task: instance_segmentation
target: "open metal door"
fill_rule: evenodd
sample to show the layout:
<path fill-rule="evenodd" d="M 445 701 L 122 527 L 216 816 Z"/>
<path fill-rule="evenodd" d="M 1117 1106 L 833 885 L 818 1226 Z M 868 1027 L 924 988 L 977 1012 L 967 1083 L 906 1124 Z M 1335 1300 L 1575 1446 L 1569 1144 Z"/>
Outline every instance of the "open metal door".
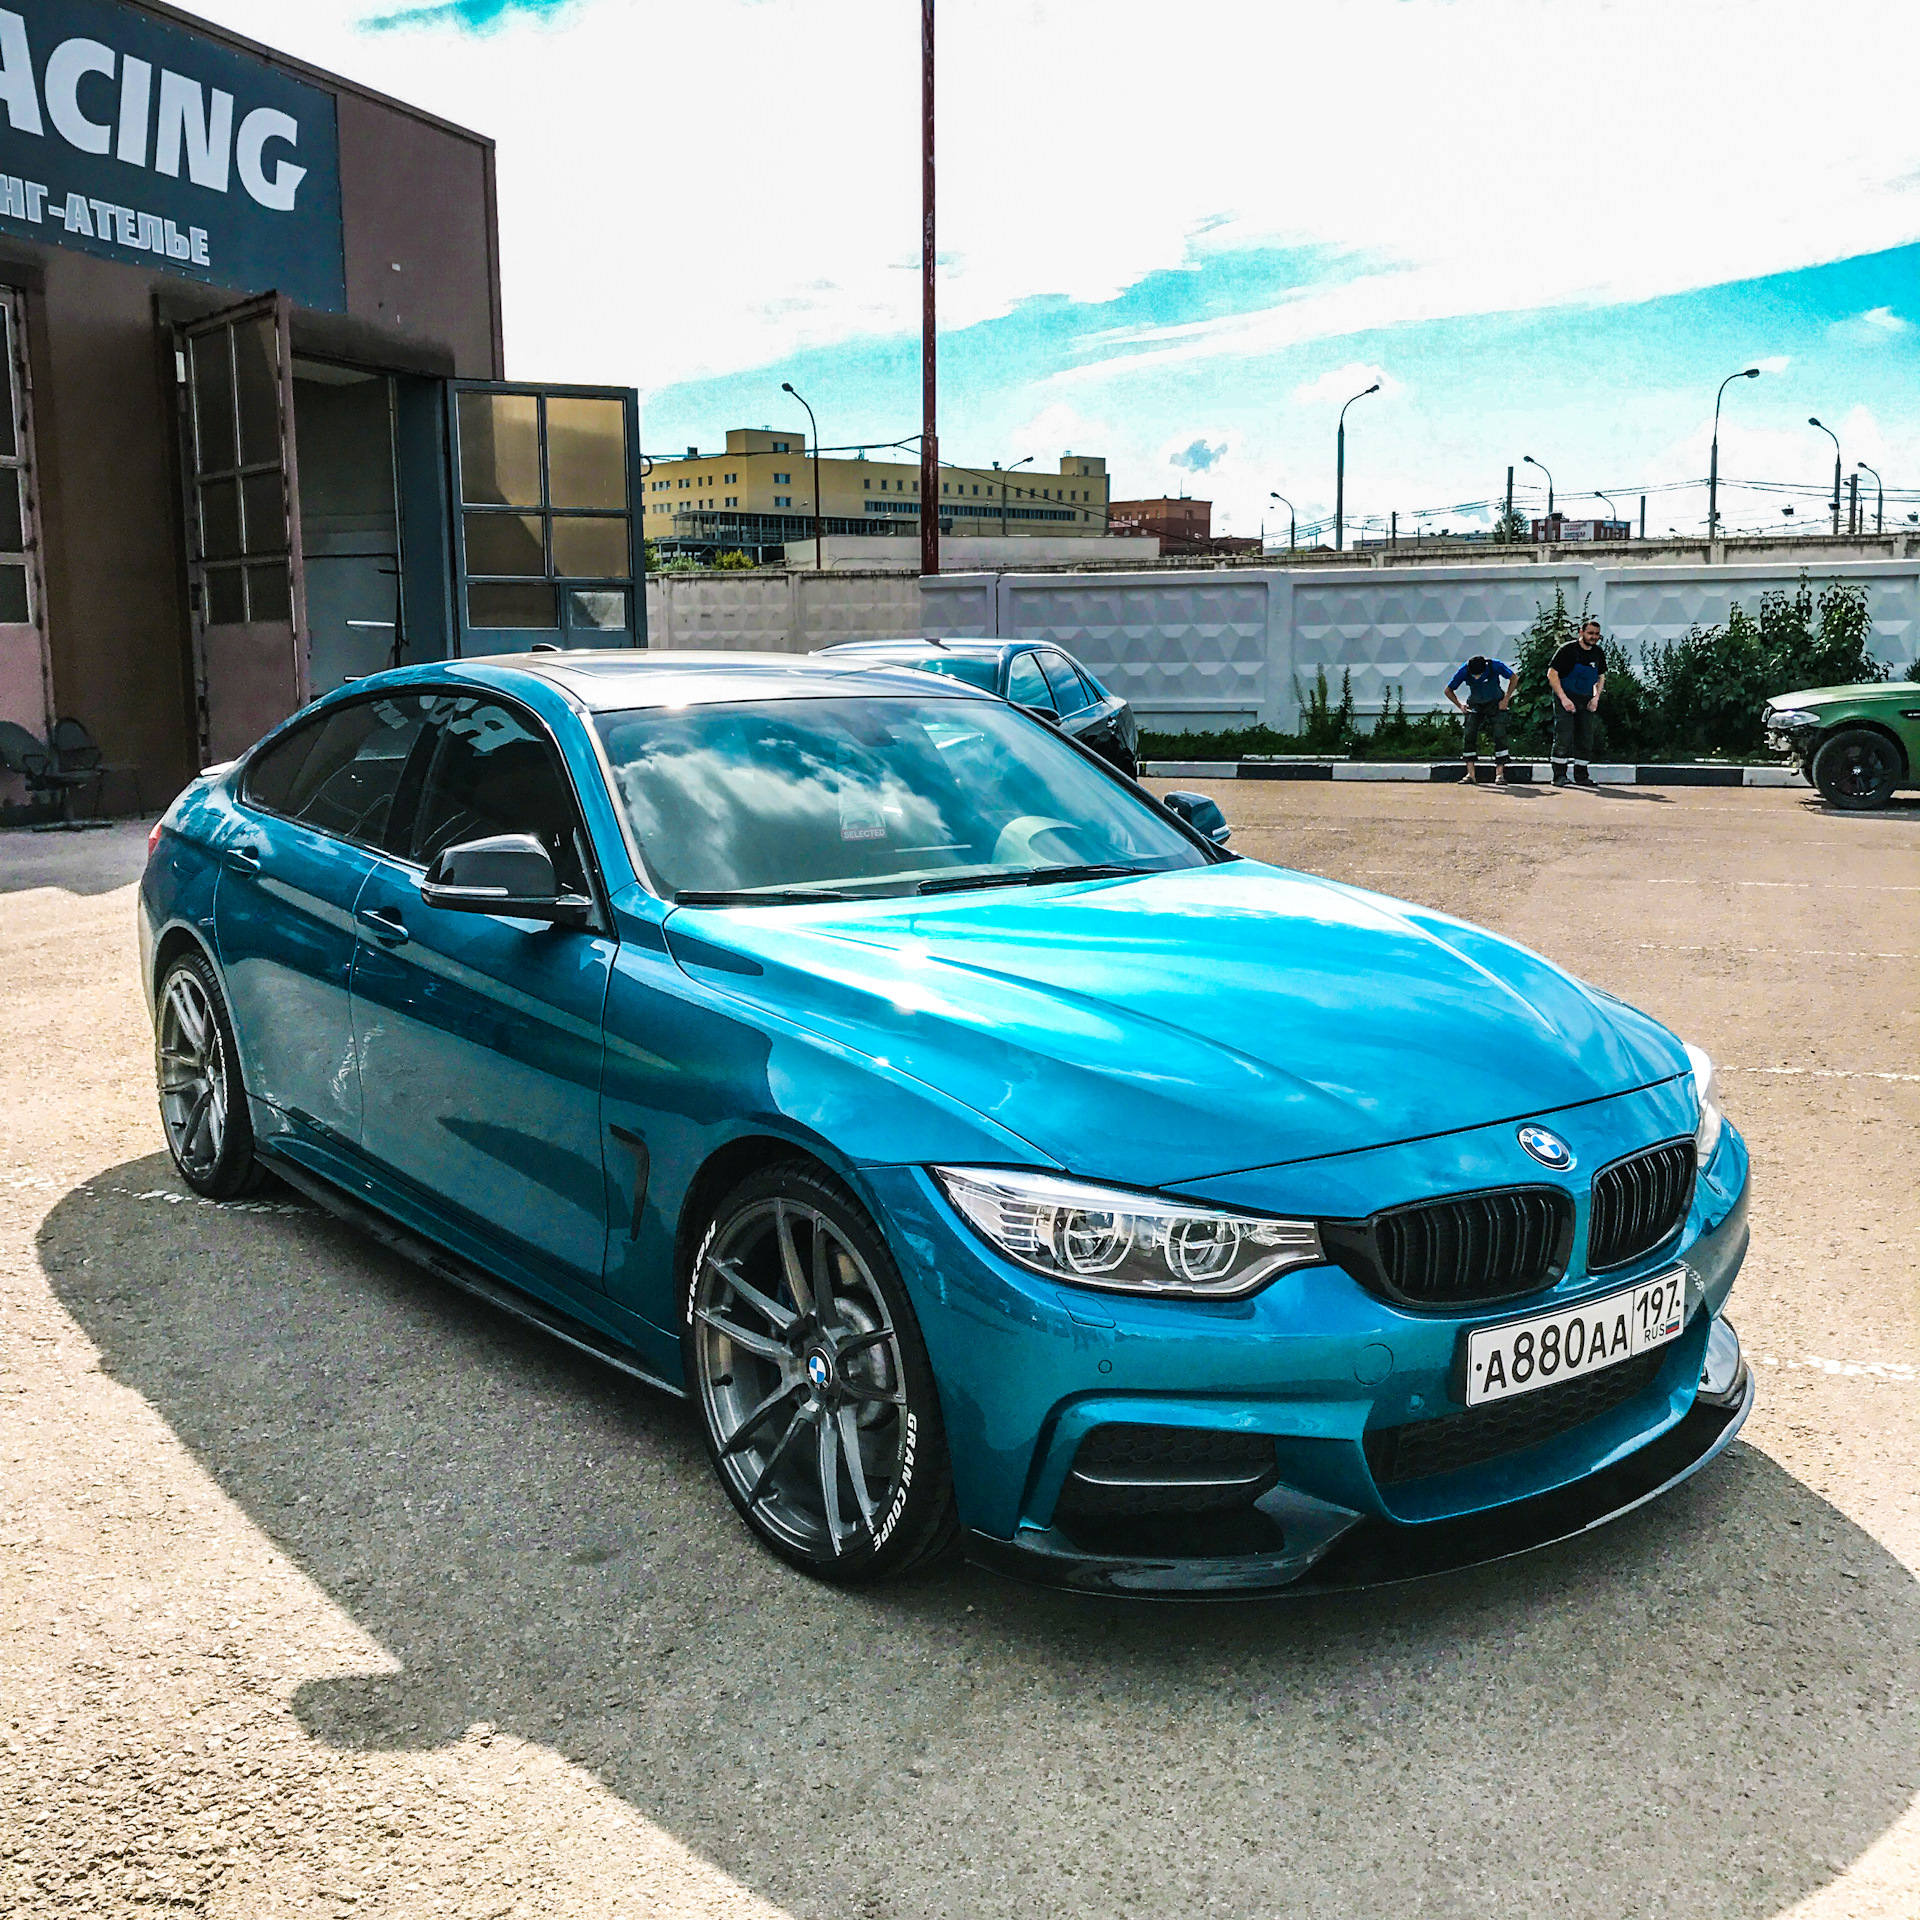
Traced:
<path fill-rule="evenodd" d="M 634 389 L 455 381 L 450 453 L 454 485 L 455 621 L 459 652 L 466 656 L 521 651 L 538 644 L 572 647 L 646 646 L 643 551 L 635 503 L 641 491 L 637 393 Z"/>
<path fill-rule="evenodd" d="M 45 740 L 55 721 L 46 627 L 30 381 L 24 330 L 24 294 L 0 288 L 0 431 L 0 719 L 13 721 Z"/>
<path fill-rule="evenodd" d="M 289 302 L 271 293 L 176 329 L 194 663 L 202 759 L 209 762 L 230 759 L 310 698 L 295 446 Z"/>

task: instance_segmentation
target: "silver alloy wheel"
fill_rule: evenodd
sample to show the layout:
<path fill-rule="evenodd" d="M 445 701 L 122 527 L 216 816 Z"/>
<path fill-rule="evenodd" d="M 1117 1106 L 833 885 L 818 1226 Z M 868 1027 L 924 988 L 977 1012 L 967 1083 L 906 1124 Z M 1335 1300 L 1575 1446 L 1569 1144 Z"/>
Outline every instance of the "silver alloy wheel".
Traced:
<path fill-rule="evenodd" d="M 774 1197 L 752 1203 L 731 1217 L 704 1251 L 693 1294 L 696 1370 L 704 1410 L 723 1472 L 755 1520 L 790 1548 L 815 1559 L 881 1546 L 910 1462 L 908 1413 L 899 1340 L 883 1293 L 863 1256 L 820 1210 L 803 1202 Z"/>
<path fill-rule="evenodd" d="M 183 1168 L 202 1178 L 210 1176 L 220 1160 L 227 1129 L 227 1071 L 219 1025 L 205 987 L 192 971 L 183 967 L 170 976 L 162 1006 L 158 1050 L 160 1104 L 170 1146 Z"/>

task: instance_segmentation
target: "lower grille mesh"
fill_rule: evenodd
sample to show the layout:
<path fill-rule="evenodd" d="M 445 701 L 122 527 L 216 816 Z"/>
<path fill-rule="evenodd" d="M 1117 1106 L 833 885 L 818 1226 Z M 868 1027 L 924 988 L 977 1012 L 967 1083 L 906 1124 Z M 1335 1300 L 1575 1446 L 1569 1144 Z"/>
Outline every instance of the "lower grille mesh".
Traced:
<path fill-rule="evenodd" d="M 1364 1435 L 1363 1447 L 1376 1484 L 1382 1488 L 1467 1468 L 1554 1439 L 1623 1404 L 1651 1387 L 1671 1350 L 1665 1344 L 1619 1364 L 1569 1382 L 1484 1406 L 1405 1425 L 1370 1430 Z"/>

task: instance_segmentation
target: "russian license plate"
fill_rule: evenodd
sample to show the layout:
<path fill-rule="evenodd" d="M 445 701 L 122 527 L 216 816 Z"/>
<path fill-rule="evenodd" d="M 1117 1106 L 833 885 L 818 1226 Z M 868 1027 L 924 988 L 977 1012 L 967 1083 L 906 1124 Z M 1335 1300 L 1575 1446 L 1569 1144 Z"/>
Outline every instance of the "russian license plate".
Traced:
<path fill-rule="evenodd" d="M 1686 1302 L 1685 1269 L 1679 1268 L 1584 1305 L 1476 1331 L 1469 1335 L 1466 1376 L 1466 1404 L 1471 1406 L 1526 1393 L 1601 1370 L 1674 1339 L 1683 1329 Z"/>

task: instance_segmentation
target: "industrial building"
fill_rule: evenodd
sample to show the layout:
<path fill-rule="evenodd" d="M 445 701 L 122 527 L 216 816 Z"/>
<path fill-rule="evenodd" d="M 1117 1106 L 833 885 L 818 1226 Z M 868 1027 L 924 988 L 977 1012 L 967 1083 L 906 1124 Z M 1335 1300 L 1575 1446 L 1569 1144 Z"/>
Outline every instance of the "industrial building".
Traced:
<path fill-rule="evenodd" d="M 780 562 L 787 543 L 814 537 L 814 464 L 804 433 L 738 428 L 726 432 L 724 451 L 703 454 L 695 447 L 676 459 L 653 458 L 644 485 L 644 532 L 663 559 L 680 555 L 709 561 L 722 552 L 741 550 L 757 561 Z M 981 536 L 1101 536 L 1107 532 L 1109 482 L 1103 457 L 1063 454 L 1058 469 L 943 466 L 940 523 L 942 533 Z M 918 537 L 919 461 L 906 453 L 857 450 L 821 454 L 819 465 L 821 535 Z"/>
<path fill-rule="evenodd" d="M 6 388 L 0 428 L 0 715 L 45 739 L 57 717 L 89 726 L 115 772 L 109 806 L 164 800 L 202 763 L 231 756 L 309 698 L 386 664 L 526 647 L 643 640 L 639 544 L 631 510 L 640 460 L 633 390 L 505 382 L 493 142 L 149 0 L 38 0 L 24 15 L 0 8 L 0 329 Z M 0 774 L 0 816 L 18 817 L 26 795 Z"/>

